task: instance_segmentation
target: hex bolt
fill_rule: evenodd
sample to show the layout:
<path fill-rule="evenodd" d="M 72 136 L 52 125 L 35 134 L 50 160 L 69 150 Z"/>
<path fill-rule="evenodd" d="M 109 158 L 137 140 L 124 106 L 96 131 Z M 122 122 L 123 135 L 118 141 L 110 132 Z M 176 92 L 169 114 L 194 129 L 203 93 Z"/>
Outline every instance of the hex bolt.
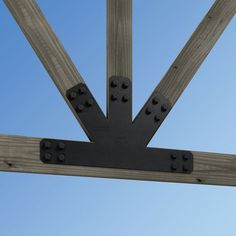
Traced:
<path fill-rule="evenodd" d="M 113 79 L 111 82 L 111 87 L 115 88 L 116 87 L 118 86 L 118 80 L 117 79 Z"/>
<path fill-rule="evenodd" d="M 152 103 L 155 105 L 159 103 L 159 101 L 157 97 L 155 97 L 152 99 Z"/>
<path fill-rule="evenodd" d="M 84 109 L 84 105 L 80 104 L 76 106 L 77 113 L 78 112 L 82 112 Z"/>
<path fill-rule="evenodd" d="M 52 154 L 47 152 L 46 154 L 45 152 L 44 158 L 46 161 L 50 161 L 52 157 Z"/>
<path fill-rule="evenodd" d="M 161 106 L 161 110 L 162 112 L 166 112 L 167 110 L 168 109 L 166 104 L 164 104 Z"/>
<path fill-rule="evenodd" d="M 171 154 L 171 159 L 174 160 L 178 159 L 177 158 L 177 155 L 174 153 Z"/>
<path fill-rule="evenodd" d="M 183 165 L 183 171 L 186 172 L 189 170 L 188 166 L 187 165 Z"/>
<path fill-rule="evenodd" d="M 171 165 L 171 169 L 172 171 L 176 171 L 178 166 L 177 165 L 176 163 L 172 163 Z"/>
<path fill-rule="evenodd" d="M 62 153 L 58 155 L 58 161 L 63 162 L 65 159 L 65 154 L 62 154 Z"/>
<path fill-rule="evenodd" d="M 147 107 L 145 111 L 146 114 L 149 115 L 150 115 L 152 111 L 151 107 Z"/>
<path fill-rule="evenodd" d="M 74 100 L 77 96 L 77 93 L 74 91 L 70 91 L 69 94 L 69 98 L 70 100 Z"/>
<path fill-rule="evenodd" d="M 82 95 L 83 93 L 84 95 L 86 91 L 85 87 L 80 87 L 78 91 L 80 95 L 81 94 Z"/>
<path fill-rule="evenodd" d="M 111 96 L 111 100 L 114 101 L 116 101 L 118 98 L 117 94 L 112 94 Z"/>
<path fill-rule="evenodd" d="M 60 150 L 64 150 L 65 148 L 65 144 L 61 142 L 59 143 L 58 144 L 58 149 Z"/>
<path fill-rule="evenodd" d="M 189 159 L 189 155 L 188 157 L 185 153 L 182 157 L 184 161 L 188 161 Z"/>
<path fill-rule="evenodd" d="M 127 102 L 129 100 L 128 95 L 124 95 L 122 98 L 123 103 L 124 102 Z"/>
<path fill-rule="evenodd" d="M 125 89 L 127 89 L 129 86 L 129 82 L 128 81 L 124 81 L 122 84 L 122 88 Z"/>
<path fill-rule="evenodd" d="M 161 119 L 160 118 L 160 117 L 157 115 L 154 116 L 154 121 L 158 123 L 158 121 L 159 123 Z"/>
<path fill-rule="evenodd" d="M 52 147 L 52 143 L 49 141 L 45 141 L 43 144 L 43 145 L 46 149 L 50 149 Z"/>
<path fill-rule="evenodd" d="M 94 104 L 94 100 L 91 98 L 87 100 L 86 103 L 87 106 L 92 106 Z"/>

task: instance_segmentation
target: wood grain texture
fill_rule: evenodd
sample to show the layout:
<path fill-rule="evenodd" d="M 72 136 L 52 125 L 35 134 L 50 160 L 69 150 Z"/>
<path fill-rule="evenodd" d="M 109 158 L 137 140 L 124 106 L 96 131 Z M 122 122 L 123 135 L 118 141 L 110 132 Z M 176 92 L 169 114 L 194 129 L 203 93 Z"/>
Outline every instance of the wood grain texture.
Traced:
<path fill-rule="evenodd" d="M 47 22 L 43 14 L 34 0 L 3 0 L 12 14 L 34 50 L 38 56 L 51 77 L 61 93 L 64 97 L 67 90 L 72 87 L 83 81 L 81 76 L 75 67 L 72 61 L 59 41 L 51 28 Z"/>
<path fill-rule="evenodd" d="M 107 0 L 107 78 L 114 76 L 123 76 L 132 79 L 132 0 Z"/>
<path fill-rule="evenodd" d="M 169 100 L 173 106 L 182 93 L 193 77 L 196 72 L 215 44 L 235 14 L 236 10 L 236 0 L 216 0 L 215 2 L 194 33 L 169 69 L 161 81 L 156 88 L 154 92 L 158 92 L 165 96 Z"/>
<path fill-rule="evenodd" d="M 199 152 L 193 152 L 194 156 L 194 170 L 192 174 L 178 174 L 155 172 L 141 171 L 108 169 L 100 168 L 76 167 L 72 166 L 65 166 L 46 164 L 42 163 L 39 158 L 39 143 L 41 139 L 37 138 L 26 137 L 7 135 L 0 135 L 0 171 L 15 172 L 37 173 L 44 174 L 79 176 L 101 177 L 106 178 L 128 179 L 139 180 L 158 181 L 182 183 L 203 184 L 236 186 L 236 155 L 222 154 Z"/>

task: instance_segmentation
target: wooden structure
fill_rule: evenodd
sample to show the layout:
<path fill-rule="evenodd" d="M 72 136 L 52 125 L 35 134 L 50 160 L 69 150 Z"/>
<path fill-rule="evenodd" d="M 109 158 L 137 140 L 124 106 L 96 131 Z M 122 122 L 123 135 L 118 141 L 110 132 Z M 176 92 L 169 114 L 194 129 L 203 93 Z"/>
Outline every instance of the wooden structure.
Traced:
<path fill-rule="evenodd" d="M 192 173 L 188 174 L 122 169 L 102 168 L 79 166 L 45 164 L 40 159 L 40 146 L 41 138 L 25 137 L 6 135 L 0 135 L 0 171 L 6 171 L 64 175 L 87 176 L 128 179 L 166 181 L 171 182 L 205 184 L 224 185 L 236 186 L 236 155 L 209 153 L 197 151 L 192 151 L 194 164 Z M 233 17 L 236 11 L 236 0 L 216 0 L 185 46 L 155 89 L 153 94 L 159 94 L 169 101 L 170 108 L 172 108 L 190 81 Z M 41 11 L 34 0 L 4 0 L 5 3 L 38 56 L 63 97 L 79 121 L 81 121 L 67 97 L 67 91 L 80 83 L 85 84 L 81 76 L 49 25 Z M 132 0 L 107 0 L 107 80 L 113 76 L 120 76 L 127 77 L 130 81 L 132 78 Z"/>

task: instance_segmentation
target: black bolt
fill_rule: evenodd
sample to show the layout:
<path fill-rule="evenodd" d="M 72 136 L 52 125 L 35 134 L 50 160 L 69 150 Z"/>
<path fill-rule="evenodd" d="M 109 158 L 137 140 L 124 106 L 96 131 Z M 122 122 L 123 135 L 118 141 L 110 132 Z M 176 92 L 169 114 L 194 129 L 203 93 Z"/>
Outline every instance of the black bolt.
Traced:
<path fill-rule="evenodd" d="M 58 160 L 61 162 L 63 162 L 65 159 L 65 155 L 63 154 L 59 154 L 58 156 Z"/>
<path fill-rule="evenodd" d="M 145 112 L 147 115 L 151 114 L 152 110 L 151 107 L 147 107 L 145 111 Z"/>
<path fill-rule="evenodd" d="M 45 153 L 44 158 L 46 161 L 50 161 L 52 157 L 52 154 L 50 153 Z"/>
<path fill-rule="evenodd" d="M 111 96 L 111 100 L 114 101 L 116 101 L 118 98 L 117 94 L 112 94 Z"/>
<path fill-rule="evenodd" d="M 62 143 L 58 143 L 58 148 L 61 150 L 65 149 L 65 144 L 61 142 Z"/>
<path fill-rule="evenodd" d="M 129 86 L 129 82 L 128 81 L 124 81 L 122 84 L 122 88 L 125 89 L 127 89 Z"/>
<path fill-rule="evenodd" d="M 171 165 L 171 169 L 172 171 L 176 171 L 178 166 L 177 165 L 176 163 L 172 163 Z"/>
<path fill-rule="evenodd" d="M 127 102 L 129 99 L 127 95 L 124 95 L 122 98 L 123 103 L 124 102 Z"/>
<path fill-rule="evenodd" d="M 52 147 L 52 143 L 49 141 L 45 141 L 43 144 L 43 145 L 46 149 L 50 149 Z"/>
<path fill-rule="evenodd" d="M 85 87 L 80 87 L 79 90 L 79 94 L 84 94 L 86 91 Z"/>
<path fill-rule="evenodd" d="M 159 116 L 157 115 L 155 115 L 154 120 L 155 122 L 159 122 L 161 120 Z"/>
<path fill-rule="evenodd" d="M 152 99 L 152 103 L 155 105 L 158 104 L 159 101 L 157 97 L 155 97 Z"/>
<path fill-rule="evenodd" d="M 87 100 L 86 105 L 88 106 L 92 106 L 94 104 L 94 100 L 91 98 Z"/>
<path fill-rule="evenodd" d="M 113 79 L 111 82 L 111 87 L 115 88 L 116 87 L 118 86 L 118 80 L 117 79 Z"/>
<path fill-rule="evenodd" d="M 177 158 L 177 155 L 174 153 L 171 154 L 171 159 L 174 160 L 178 159 Z"/>
<path fill-rule="evenodd" d="M 182 157 L 184 161 L 188 161 L 189 159 L 189 155 L 188 157 L 185 153 Z"/>
<path fill-rule="evenodd" d="M 183 171 L 187 172 L 189 169 L 187 165 L 183 165 Z"/>
<path fill-rule="evenodd" d="M 76 108 L 77 112 L 82 112 L 84 110 L 84 106 L 81 104 L 77 105 Z"/>
<path fill-rule="evenodd" d="M 69 91 L 69 98 L 70 100 L 74 100 L 77 96 L 77 93 L 75 91 L 71 91 L 70 93 Z"/>
<path fill-rule="evenodd" d="M 161 110 L 162 112 L 166 112 L 167 110 L 168 109 L 166 104 L 164 104 L 161 106 Z"/>

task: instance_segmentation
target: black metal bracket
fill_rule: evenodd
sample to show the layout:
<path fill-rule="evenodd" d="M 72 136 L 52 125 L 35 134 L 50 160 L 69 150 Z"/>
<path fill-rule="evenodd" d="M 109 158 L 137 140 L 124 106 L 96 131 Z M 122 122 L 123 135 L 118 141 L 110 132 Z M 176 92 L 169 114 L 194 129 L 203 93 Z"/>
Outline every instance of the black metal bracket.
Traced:
<path fill-rule="evenodd" d="M 150 140 L 161 124 L 167 115 L 171 108 L 170 103 L 160 94 L 154 93 L 134 120 L 132 122 L 132 90 L 131 81 L 129 78 L 114 76 L 108 80 L 108 103 L 107 118 L 105 116 L 86 85 L 81 83 L 67 91 L 67 97 L 82 124 L 85 131 L 92 142 L 91 143 L 50 139 L 42 139 L 40 146 L 40 155 L 41 161 L 47 164 L 72 165 L 80 166 L 135 170 L 152 171 L 171 172 L 188 174 L 193 171 L 193 156 L 191 152 L 187 151 L 156 148 L 148 148 L 147 145 Z"/>

